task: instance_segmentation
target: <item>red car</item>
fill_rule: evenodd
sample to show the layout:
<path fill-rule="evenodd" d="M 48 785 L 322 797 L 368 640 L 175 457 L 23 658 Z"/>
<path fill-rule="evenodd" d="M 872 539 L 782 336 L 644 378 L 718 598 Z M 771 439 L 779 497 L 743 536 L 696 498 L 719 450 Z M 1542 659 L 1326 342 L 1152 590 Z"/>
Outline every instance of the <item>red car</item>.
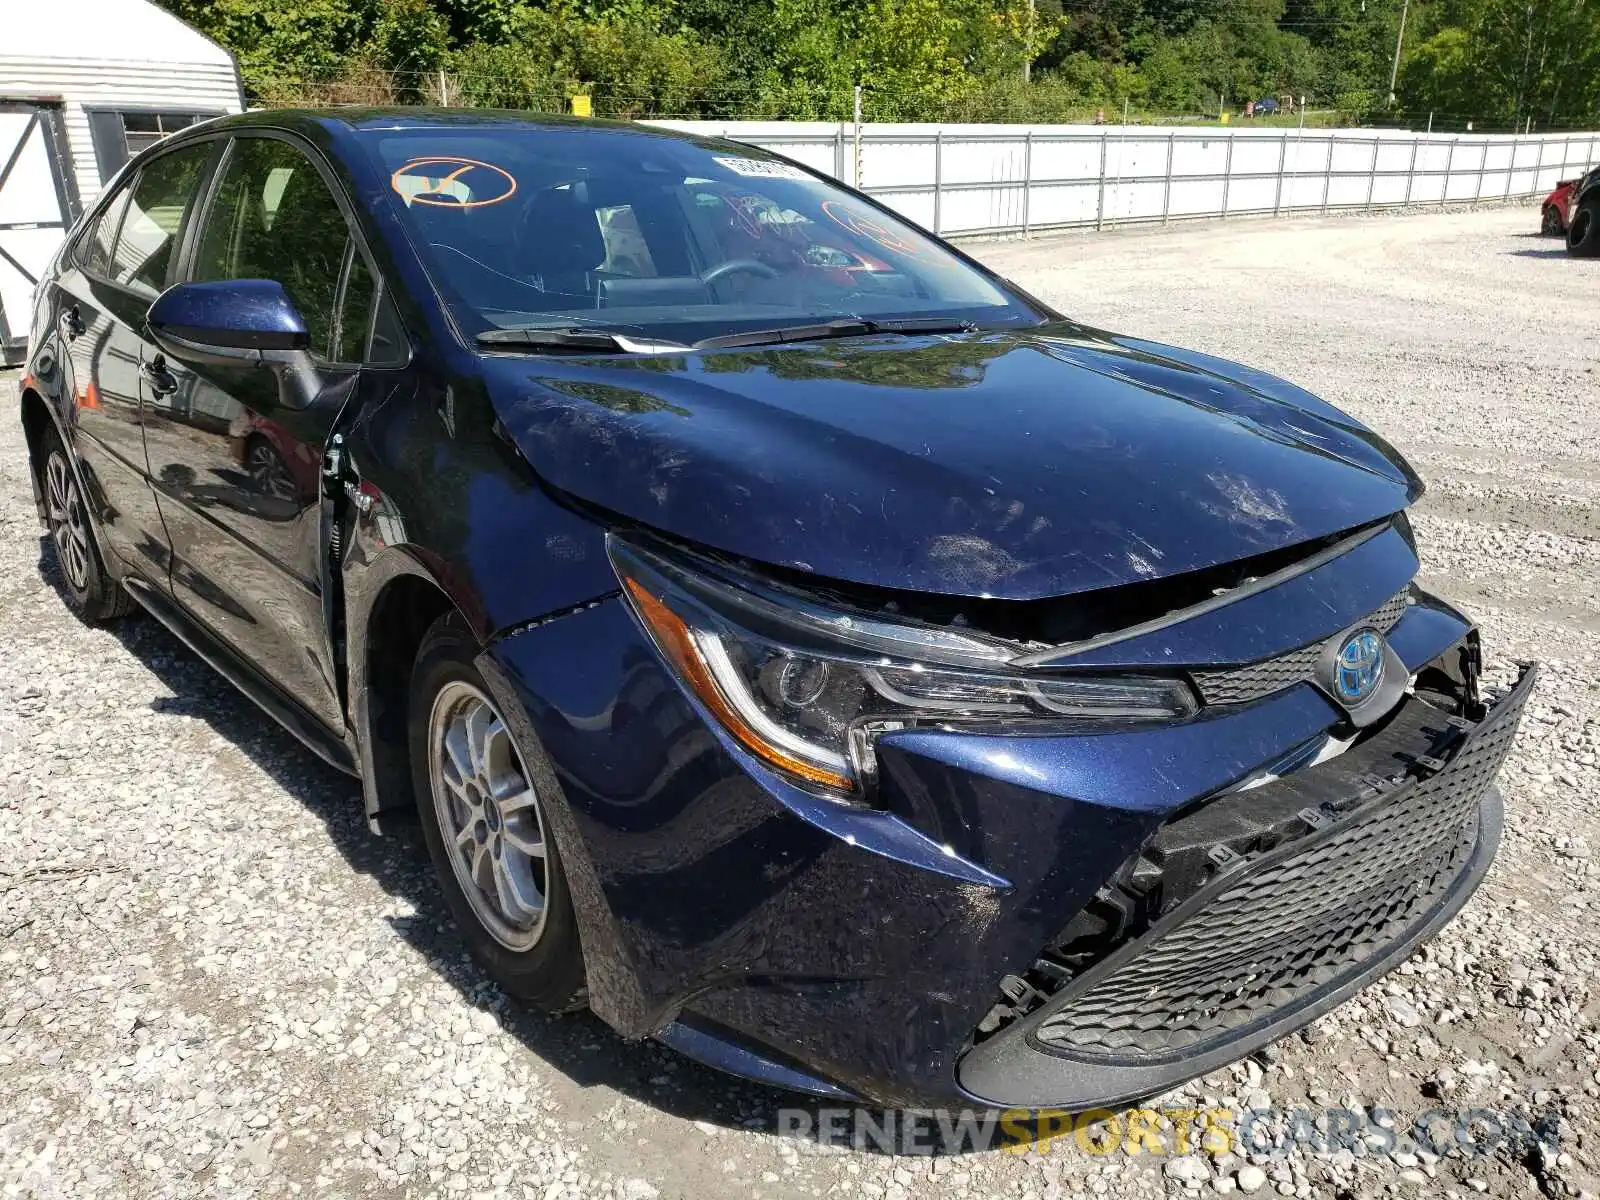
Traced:
<path fill-rule="evenodd" d="M 1563 236 L 1567 231 L 1570 203 L 1573 190 L 1580 179 L 1575 178 L 1558 182 L 1555 188 L 1545 199 L 1542 206 L 1541 234 L 1548 236 Z"/>

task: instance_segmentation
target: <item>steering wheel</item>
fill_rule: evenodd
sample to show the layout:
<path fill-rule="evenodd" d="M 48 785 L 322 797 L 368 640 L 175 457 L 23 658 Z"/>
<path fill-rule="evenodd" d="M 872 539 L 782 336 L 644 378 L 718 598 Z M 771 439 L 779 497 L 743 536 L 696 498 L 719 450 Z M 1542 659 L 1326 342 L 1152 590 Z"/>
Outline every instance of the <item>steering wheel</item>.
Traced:
<path fill-rule="evenodd" d="M 700 276 L 701 282 L 708 286 L 730 275 L 737 273 L 751 273 L 767 279 L 777 279 L 780 273 L 765 263 L 753 258 L 744 257 L 726 260 L 704 271 Z"/>

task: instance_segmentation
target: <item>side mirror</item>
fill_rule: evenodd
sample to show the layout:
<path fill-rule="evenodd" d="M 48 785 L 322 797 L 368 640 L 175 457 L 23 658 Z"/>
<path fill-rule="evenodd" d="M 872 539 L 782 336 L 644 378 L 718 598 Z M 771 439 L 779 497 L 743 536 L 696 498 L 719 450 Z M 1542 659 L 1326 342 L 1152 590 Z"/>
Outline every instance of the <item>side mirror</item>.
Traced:
<path fill-rule="evenodd" d="M 246 279 L 176 284 L 161 294 L 147 312 L 146 323 L 150 338 L 165 352 L 181 362 L 215 365 L 263 365 L 292 364 L 306 359 L 310 341 L 304 320 L 281 284 L 273 280 Z"/>

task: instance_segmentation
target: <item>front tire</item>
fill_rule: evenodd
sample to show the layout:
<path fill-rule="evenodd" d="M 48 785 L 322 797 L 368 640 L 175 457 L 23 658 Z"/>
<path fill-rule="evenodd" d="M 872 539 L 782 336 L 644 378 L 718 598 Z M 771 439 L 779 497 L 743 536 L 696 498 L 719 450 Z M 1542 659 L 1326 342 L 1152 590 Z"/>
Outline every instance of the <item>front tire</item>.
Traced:
<path fill-rule="evenodd" d="M 1567 234 L 1567 248 L 1569 255 L 1580 257 L 1600 257 L 1600 193 L 1592 190 L 1575 208 Z"/>
<path fill-rule="evenodd" d="M 583 961 L 575 915 L 560 858 L 535 778 L 474 662 L 480 647 L 453 612 L 435 623 L 426 634 L 414 666 L 409 708 L 410 749 L 416 798 L 424 836 L 447 905 L 472 953 L 507 993 L 548 1011 L 566 1011 L 582 1003 Z"/>
<path fill-rule="evenodd" d="M 1561 236 L 1564 232 L 1561 215 L 1556 206 L 1552 204 L 1544 207 L 1542 215 L 1541 232 L 1542 236 Z"/>
<path fill-rule="evenodd" d="M 46 522 L 64 596 L 69 607 L 83 620 L 94 625 L 124 616 L 132 607 L 132 600 L 106 570 L 94 533 L 83 494 L 66 447 L 52 426 L 45 435 L 41 483 L 46 505 Z"/>

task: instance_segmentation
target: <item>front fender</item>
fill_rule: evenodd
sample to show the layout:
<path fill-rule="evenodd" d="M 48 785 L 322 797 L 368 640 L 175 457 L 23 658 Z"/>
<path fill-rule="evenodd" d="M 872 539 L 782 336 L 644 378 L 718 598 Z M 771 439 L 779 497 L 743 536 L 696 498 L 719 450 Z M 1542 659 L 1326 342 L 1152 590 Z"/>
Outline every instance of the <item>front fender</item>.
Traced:
<path fill-rule="evenodd" d="M 452 606 L 484 646 L 505 633 L 616 590 L 617 584 L 604 551 L 604 529 L 554 500 L 510 444 L 496 432 L 493 412 L 478 382 L 464 371 L 427 361 L 384 385 L 385 393 L 346 430 L 334 490 L 341 600 L 335 623 L 342 618 L 348 688 L 347 715 L 356 739 L 369 821 L 376 826 L 382 813 L 410 806 L 411 785 L 405 745 L 404 713 L 410 661 L 426 622 Z M 405 662 L 375 661 L 375 646 Z M 396 599 L 398 614 L 384 599 Z"/>

